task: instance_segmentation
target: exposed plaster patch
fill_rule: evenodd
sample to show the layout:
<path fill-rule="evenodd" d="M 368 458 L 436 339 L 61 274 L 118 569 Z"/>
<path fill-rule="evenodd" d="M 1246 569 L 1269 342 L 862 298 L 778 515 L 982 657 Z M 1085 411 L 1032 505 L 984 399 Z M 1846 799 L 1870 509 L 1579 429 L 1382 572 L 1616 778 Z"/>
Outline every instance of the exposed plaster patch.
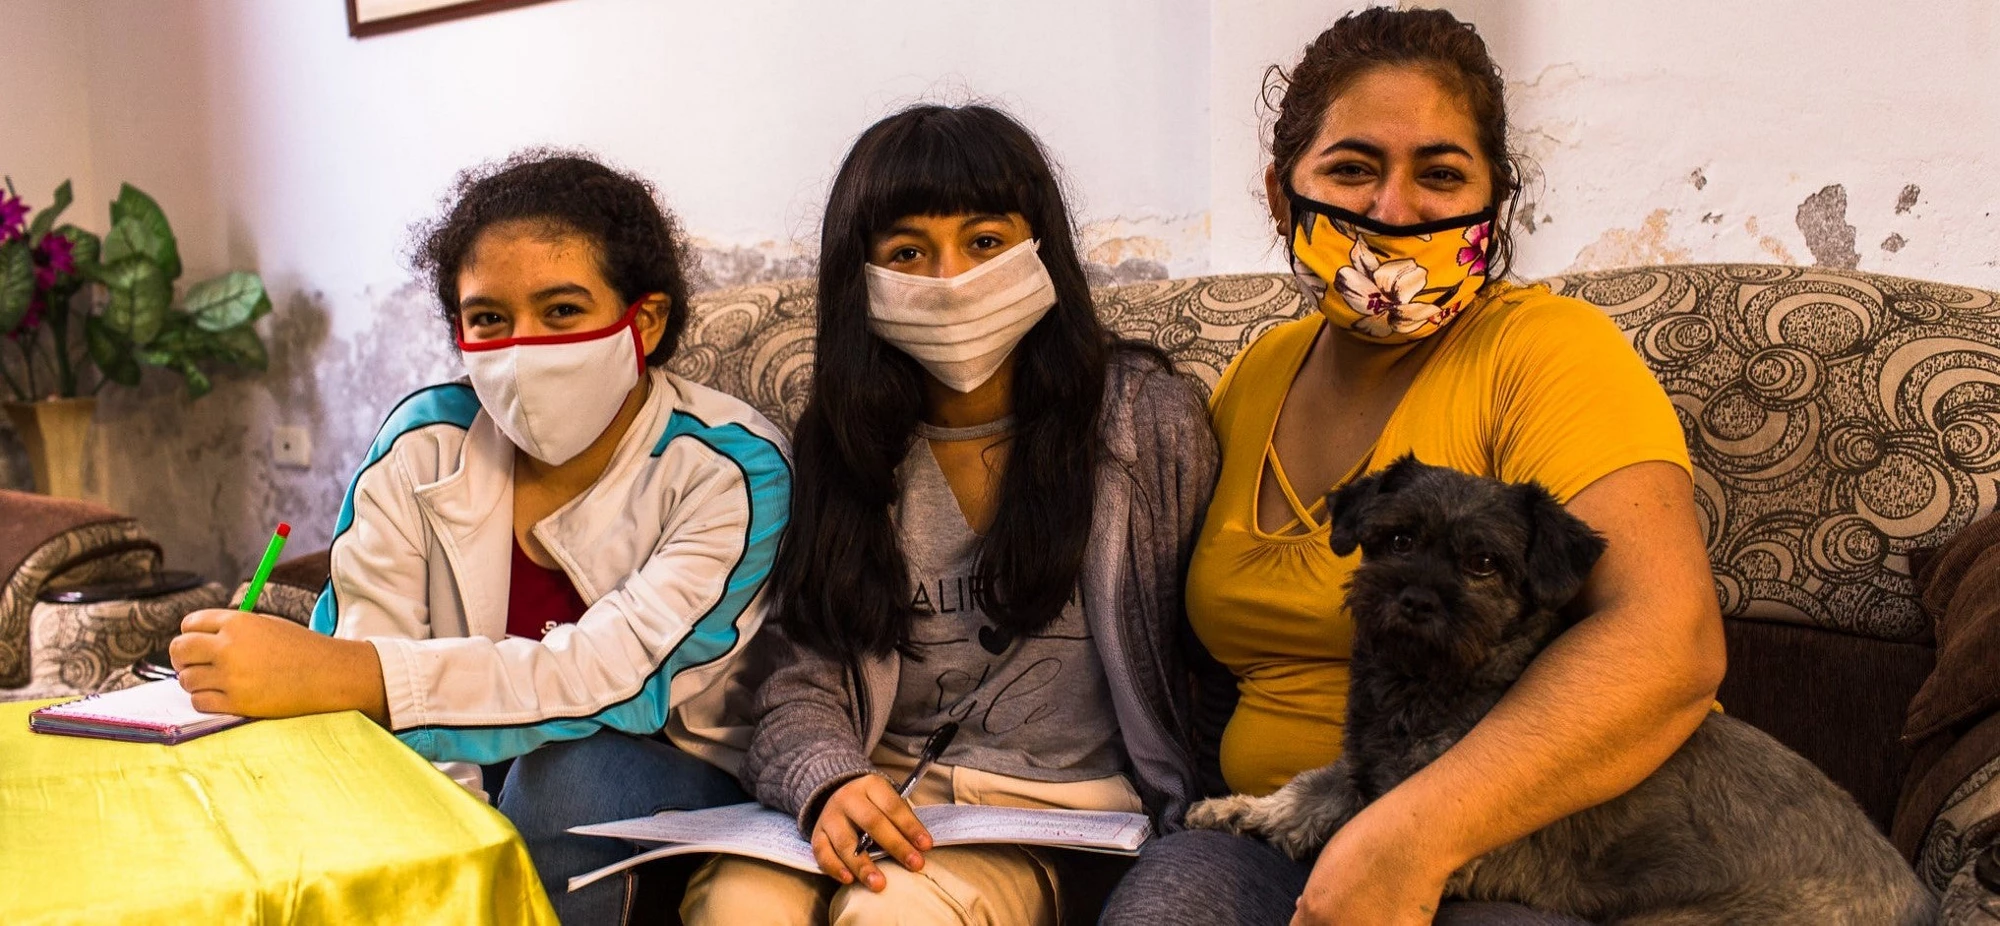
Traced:
<path fill-rule="evenodd" d="M 1856 249 L 1856 228 L 1846 222 L 1847 195 L 1843 185 L 1833 184 L 1823 188 L 1802 202 L 1796 211 L 1795 220 L 1817 265 L 1845 269 L 1855 269 L 1859 259 Z"/>
<path fill-rule="evenodd" d="M 692 243 L 698 263 L 692 274 L 691 287 L 697 292 L 813 275 L 816 270 L 816 256 L 797 246 L 768 241 L 753 245 L 723 245 L 697 238 Z"/>
<path fill-rule="evenodd" d="M 364 295 L 349 312 L 372 320 L 372 326 L 349 338 L 331 337 L 330 312 L 318 294 L 295 294 L 260 324 L 271 362 L 266 373 L 219 373 L 213 393 L 196 402 L 187 399 L 179 377 L 150 369 L 138 389 L 110 388 L 100 394 L 85 464 L 85 493 L 136 518 L 165 551 L 168 564 L 229 584 L 246 577 L 278 519 L 295 525 L 289 550 L 301 554 L 326 547 L 348 481 L 383 418 L 401 397 L 421 386 L 448 381 L 462 372 L 428 293 L 413 283 L 379 299 Z M 271 428 L 283 424 L 308 428 L 315 452 L 308 469 L 277 469 L 270 458 Z M 30 477 L 23 459 L 6 482 L 26 488 Z"/>
<path fill-rule="evenodd" d="M 1083 259 L 1086 273 L 1091 285 L 1107 285 L 1169 278 L 1167 264 L 1172 258 L 1170 246 L 1162 238 L 1142 235 L 1130 235 L 1102 239 L 1089 247 Z"/>
<path fill-rule="evenodd" d="M 1882 242 L 1880 246 L 1882 250 L 1892 253 L 1900 251 L 1907 242 L 1901 235 L 1892 233 Z"/>
<path fill-rule="evenodd" d="M 1906 214 L 1916 205 L 1921 194 L 1919 186 L 1915 184 L 1907 184 L 1901 190 L 1894 210 L 1896 214 Z"/>
<path fill-rule="evenodd" d="M 1208 213 L 1174 216 L 1116 216 L 1089 222 L 1079 228 L 1078 241 L 1087 277 L 1092 285 L 1118 284 L 1196 275 L 1207 272 L 1209 217 Z"/>
<path fill-rule="evenodd" d="M 1566 272 L 1584 271 L 1629 266 L 1684 262 L 1690 259 L 1688 250 L 1669 241 L 1669 209 L 1657 209 L 1648 215 L 1638 229 L 1615 228 L 1607 231 L 1595 241 L 1582 248 Z"/>

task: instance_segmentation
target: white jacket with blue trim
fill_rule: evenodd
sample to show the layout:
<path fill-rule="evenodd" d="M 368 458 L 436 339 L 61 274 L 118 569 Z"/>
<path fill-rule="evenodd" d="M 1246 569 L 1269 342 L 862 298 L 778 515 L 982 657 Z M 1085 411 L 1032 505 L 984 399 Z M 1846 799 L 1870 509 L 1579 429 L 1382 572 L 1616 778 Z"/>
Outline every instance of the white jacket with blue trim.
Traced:
<path fill-rule="evenodd" d="M 577 624 L 557 626 L 542 642 L 505 635 L 512 550 L 512 468 L 515 450 L 464 383 L 429 387 L 408 397 L 392 412 L 375 439 L 339 513 L 331 554 L 331 577 L 312 618 L 315 631 L 372 643 L 381 661 L 391 728 L 408 746 L 435 762 L 495 763 L 551 742 L 580 738 L 607 727 L 641 735 L 666 729 L 678 745 L 730 767 L 742 746 L 742 731 L 722 717 L 731 665 L 765 617 L 763 589 L 789 514 L 791 476 L 785 437 L 748 404 L 655 368 L 649 397 L 601 476 L 587 491 L 534 526 L 533 532 L 589 606 Z"/>

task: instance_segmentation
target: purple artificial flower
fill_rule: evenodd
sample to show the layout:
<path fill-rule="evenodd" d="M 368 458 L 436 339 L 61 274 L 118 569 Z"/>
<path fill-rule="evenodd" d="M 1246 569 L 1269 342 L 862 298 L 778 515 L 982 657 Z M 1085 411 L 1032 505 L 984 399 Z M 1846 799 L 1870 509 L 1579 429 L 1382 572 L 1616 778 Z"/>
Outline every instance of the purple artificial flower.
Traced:
<path fill-rule="evenodd" d="M 46 264 L 57 273 L 66 275 L 74 273 L 76 268 L 74 257 L 74 243 L 67 237 L 60 234 L 49 234 L 44 236 L 40 245 Z"/>
<path fill-rule="evenodd" d="M 24 234 L 26 222 L 30 210 L 21 198 L 0 191 L 0 242 L 10 241 Z"/>
<path fill-rule="evenodd" d="M 76 269 L 73 244 L 67 237 L 57 234 L 46 234 L 31 254 L 35 267 L 35 285 L 38 290 L 47 290 L 54 286 L 59 277 L 73 274 Z"/>

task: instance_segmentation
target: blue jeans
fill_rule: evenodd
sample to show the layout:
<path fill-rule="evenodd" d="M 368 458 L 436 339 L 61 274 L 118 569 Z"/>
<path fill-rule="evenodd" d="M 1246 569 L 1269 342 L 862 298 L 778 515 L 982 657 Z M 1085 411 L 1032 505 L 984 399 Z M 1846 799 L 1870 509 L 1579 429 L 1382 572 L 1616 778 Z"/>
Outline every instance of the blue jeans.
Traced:
<path fill-rule="evenodd" d="M 749 800 L 731 775 L 667 743 L 608 730 L 583 739 L 549 744 L 512 761 L 497 804 L 521 834 L 555 911 L 565 925 L 619 923 L 625 900 L 624 878 L 607 878 L 572 894 L 567 889 L 567 879 L 632 856 L 634 846 L 618 839 L 567 834 L 568 827 L 648 815 L 659 811 L 697 809 Z"/>
<path fill-rule="evenodd" d="M 1312 866 L 1294 861 L 1263 841 L 1213 831 L 1187 830 L 1151 841 L 1109 899 L 1100 923 L 1118 926 L 1280 926 L 1289 923 Z M 1435 926 L 1590 926 L 1585 921 L 1504 903 L 1447 902 L 1441 906 Z"/>

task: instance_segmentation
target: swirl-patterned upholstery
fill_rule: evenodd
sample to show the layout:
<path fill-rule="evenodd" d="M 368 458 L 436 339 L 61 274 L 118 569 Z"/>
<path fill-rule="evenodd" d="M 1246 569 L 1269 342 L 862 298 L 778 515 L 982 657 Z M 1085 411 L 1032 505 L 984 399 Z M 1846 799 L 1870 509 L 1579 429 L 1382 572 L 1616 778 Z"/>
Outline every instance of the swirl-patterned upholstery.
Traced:
<path fill-rule="evenodd" d="M 1544 281 L 1552 290 L 1599 305 L 1626 332 L 1679 411 L 1696 470 L 1696 498 L 1730 637 L 1731 672 L 1721 697 L 1732 712 L 1763 727 L 1817 763 L 1856 795 L 1878 824 L 1889 830 L 1907 779 L 1925 768 L 1898 738 L 1906 706 L 1935 659 L 1930 620 L 1916 602 L 1909 556 L 1943 541 L 1993 506 L 2000 491 L 2000 296 L 1980 290 L 1865 273 L 1780 265 L 1662 265 L 1577 274 Z M 744 398 L 789 432 L 810 390 L 814 318 L 811 279 L 733 288 L 700 296 L 675 371 Z M 1268 329 L 1309 310 L 1284 274 L 1256 274 L 1145 282 L 1095 290 L 1100 315 L 1117 334 L 1157 345 L 1209 389 L 1234 355 Z M 1993 830 L 1983 810 L 2000 783 L 1985 780 L 1950 802 L 1951 826 L 1898 822 L 1896 831 L 1923 834 L 1928 873 L 1940 888 L 1967 851 L 1960 834 Z M 1918 856 L 1914 835 L 1897 841 Z"/>
<path fill-rule="evenodd" d="M 2000 461 L 2000 297 L 1983 291 L 1864 273 L 1758 265 L 1709 265 L 1651 268 L 1584 274 L 1549 281 L 1552 289 L 1600 305 L 1624 329 L 1666 388 L 1679 411 L 1697 471 L 1697 497 L 1725 615 L 1815 625 L 1886 640 L 1929 641 L 1930 623 L 1916 603 L 1908 553 L 1937 546 L 1994 504 Z"/>
<path fill-rule="evenodd" d="M 1994 504 L 2000 463 L 2000 297 L 1983 291 L 1864 273 L 1763 265 L 1678 265 L 1581 274 L 1546 281 L 1553 290 L 1600 305 L 1626 331 L 1679 409 L 1697 471 L 1697 497 L 1725 615 L 1815 626 L 1886 640 L 1927 642 L 1930 625 L 1915 601 L 1908 560 L 1911 549 L 1935 546 Z M 810 279 L 723 290 L 700 299 L 675 371 L 746 399 L 789 431 L 810 390 L 813 313 Z M 1114 332 L 1159 346 L 1209 388 L 1243 345 L 1306 308 L 1286 275 L 1262 274 L 1157 281 L 1098 289 L 1099 312 Z"/>
<path fill-rule="evenodd" d="M 166 645 L 187 611 L 221 604 L 224 589 L 212 584 L 160 597 L 81 604 L 54 604 L 37 600 L 43 589 L 140 578 L 158 570 L 162 552 L 135 520 L 94 503 L 0 490 L 0 700 L 19 700 L 83 694 L 129 686 L 138 680 L 128 669 L 137 659 Z"/>

